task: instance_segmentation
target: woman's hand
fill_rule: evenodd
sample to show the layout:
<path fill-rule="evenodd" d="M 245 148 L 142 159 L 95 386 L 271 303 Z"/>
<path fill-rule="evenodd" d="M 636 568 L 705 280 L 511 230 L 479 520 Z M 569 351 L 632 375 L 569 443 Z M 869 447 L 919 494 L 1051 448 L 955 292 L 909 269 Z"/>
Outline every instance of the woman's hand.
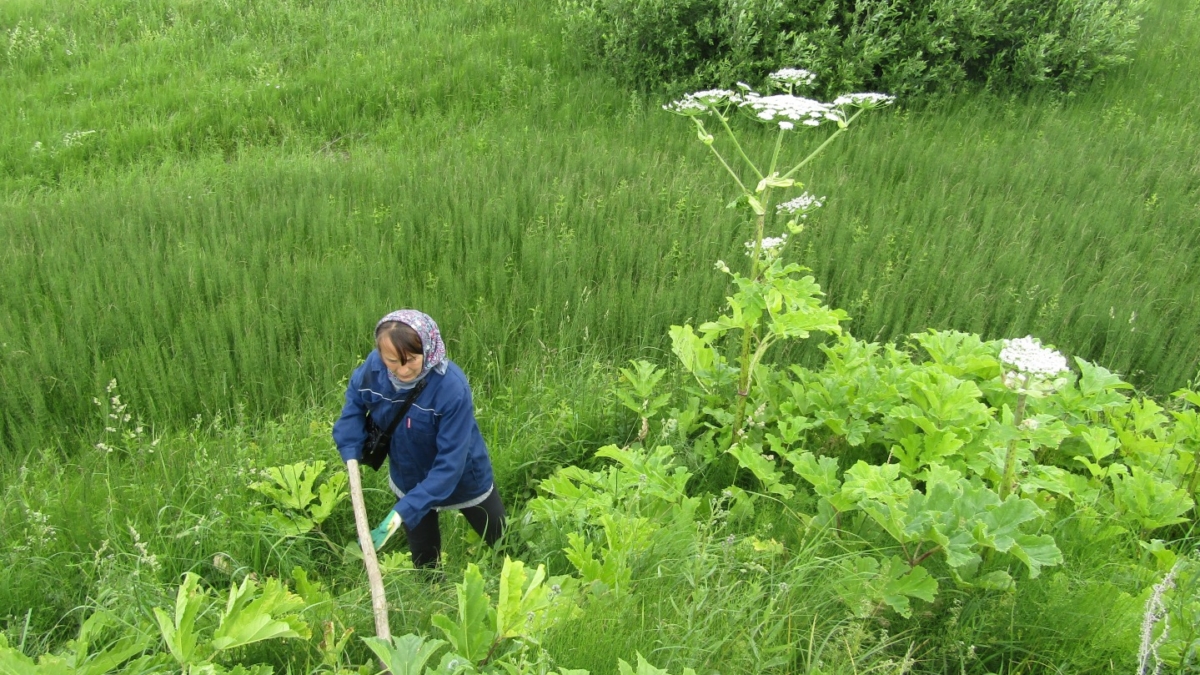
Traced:
<path fill-rule="evenodd" d="M 383 547 L 386 542 L 401 526 L 402 520 L 398 513 L 394 510 L 390 510 L 388 514 L 380 524 L 375 529 L 371 531 L 371 537 L 374 548 L 377 552 Z"/>

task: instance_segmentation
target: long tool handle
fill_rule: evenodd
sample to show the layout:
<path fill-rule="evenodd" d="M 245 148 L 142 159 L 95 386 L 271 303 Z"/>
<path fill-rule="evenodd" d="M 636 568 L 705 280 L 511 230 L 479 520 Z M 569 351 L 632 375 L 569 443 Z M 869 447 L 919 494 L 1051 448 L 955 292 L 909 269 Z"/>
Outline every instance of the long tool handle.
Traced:
<path fill-rule="evenodd" d="M 351 459 L 346 462 L 349 478 L 350 491 L 357 529 L 358 537 L 368 577 L 376 628 L 377 637 L 390 642 L 391 637 L 388 617 L 387 602 L 381 575 L 372 540 L 363 495 L 358 461 Z"/>

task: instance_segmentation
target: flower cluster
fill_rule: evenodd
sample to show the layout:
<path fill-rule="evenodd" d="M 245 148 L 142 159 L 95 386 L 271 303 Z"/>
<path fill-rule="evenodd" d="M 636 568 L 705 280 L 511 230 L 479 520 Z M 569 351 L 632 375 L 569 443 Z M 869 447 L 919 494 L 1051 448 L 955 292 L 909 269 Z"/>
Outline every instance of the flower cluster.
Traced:
<path fill-rule="evenodd" d="M 1003 348 L 1000 354 L 1001 362 L 1024 374 L 1046 377 L 1053 377 L 1068 370 L 1066 358 L 1056 351 L 1043 347 L 1037 339 L 1029 335 L 1024 338 L 1003 341 Z"/>
<path fill-rule="evenodd" d="M 780 237 L 762 237 L 762 255 L 771 258 L 779 255 L 784 249 L 784 247 L 787 243 L 787 233 L 778 235 Z M 744 244 L 746 248 L 746 255 L 750 256 L 754 255 L 754 238 Z"/>
<path fill-rule="evenodd" d="M 812 86 L 816 79 L 816 75 L 808 70 L 795 68 L 785 68 L 769 74 L 768 79 L 774 83 L 781 86 L 794 86 L 798 85 L 807 86 Z"/>
<path fill-rule="evenodd" d="M 769 122 L 778 122 L 781 129 L 792 129 L 795 121 L 807 126 L 819 126 L 823 120 L 838 121 L 840 117 L 829 104 L 803 97 L 786 94 L 763 96 L 750 90 L 743 97 L 738 106 L 753 109 L 758 119 Z"/>
<path fill-rule="evenodd" d="M 850 106 L 848 107 L 874 108 L 892 104 L 895 99 L 893 96 L 877 93 L 852 93 L 840 96 L 835 99 L 832 105 L 838 107 Z"/>
<path fill-rule="evenodd" d="M 1004 340 L 1000 360 L 1005 369 L 1003 380 L 1005 386 L 1020 393 L 1038 395 L 1052 391 L 1065 381 L 1060 376 L 1069 371 L 1065 356 L 1056 351 L 1043 347 L 1038 340 L 1029 335 L 1021 339 Z"/>
<path fill-rule="evenodd" d="M 666 111 L 687 116 L 695 116 L 709 113 L 713 107 L 728 103 L 741 104 L 741 97 L 730 90 L 720 89 L 711 89 L 688 94 L 681 99 L 662 106 Z"/>
<path fill-rule="evenodd" d="M 807 212 L 823 205 L 823 197 L 819 198 L 804 191 L 804 193 L 789 201 L 777 205 L 777 212 L 781 214 L 798 214 L 802 218 L 806 218 Z"/>
<path fill-rule="evenodd" d="M 797 123 L 815 128 L 825 121 L 832 121 L 845 125 L 847 116 L 842 109 L 849 107 L 873 108 L 891 104 L 895 97 L 876 93 L 853 93 L 840 96 L 831 104 L 787 93 L 765 96 L 754 91 L 749 85 L 739 82 L 740 93 L 724 89 L 707 90 L 691 93 L 662 107 L 669 112 L 694 117 L 711 113 L 719 106 L 733 105 L 752 113 L 760 121 L 774 123 L 782 130 L 793 130 Z M 816 75 L 804 69 L 786 68 L 770 74 L 769 80 L 776 85 L 787 88 L 789 92 L 796 86 L 811 86 L 815 81 Z"/>

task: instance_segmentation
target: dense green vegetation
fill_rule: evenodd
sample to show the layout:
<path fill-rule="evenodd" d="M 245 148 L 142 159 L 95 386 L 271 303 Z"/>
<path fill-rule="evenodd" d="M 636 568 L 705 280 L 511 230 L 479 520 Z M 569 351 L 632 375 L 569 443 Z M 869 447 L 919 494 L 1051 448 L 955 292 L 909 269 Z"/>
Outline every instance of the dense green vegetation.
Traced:
<path fill-rule="evenodd" d="M 555 666 L 613 673 L 617 658 L 703 672 L 1133 672 L 1142 613 L 1152 586 L 1196 545 L 1191 523 L 1196 471 L 1184 400 L 1166 396 L 1195 381 L 1200 363 L 1200 240 L 1193 225 L 1199 213 L 1200 3 L 1151 4 L 1133 64 L 1072 95 L 972 95 L 868 114 L 799 177 L 827 203 L 783 254 L 808 265 L 857 338 L 883 341 L 931 328 L 969 330 L 990 339 L 1033 334 L 1159 395 L 1165 411 L 1115 400 L 1086 414 L 1060 401 L 1040 410 L 1073 430 L 1028 465 L 1080 475 L 1065 493 L 1032 488 L 1023 536 L 1052 536 L 1062 558 L 1036 577 L 997 547 L 981 556 L 987 573 L 1004 571 L 1017 581 L 985 588 L 952 561 L 907 559 L 939 582 L 933 597 L 923 577 L 874 577 L 870 562 L 910 553 L 874 525 L 868 509 L 779 461 L 782 479 L 749 456 L 720 455 L 721 415 L 688 416 L 690 373 L 671 365 L 669 326 L 712 320 L 730 289 L 712 262 L 741 260 L 753 226 L 726 205 L 736 194 L 686 123 L 585 67 L 546 7 L 497 2 L 112 2 L 10 2 L 0 6 L 0 154 L 0 464 L 3 480 L 0 641 L 33 655 L 63 650 L 86 616 L 101 608 L 164 655 L 153 608 L 171 609 L 184 572 L 197 572 L 218 596 L 248 576 L 288 578 L 301 566 L 332 595 L 305 614 L 313 639 L 256 643 L 219 660 L 311 672 L 367 662 L 370 652 L 357 638 L 330 664 L 322 626 L 372 632 L 360 565 L 341 548 L 354 537 L 351 514 L 343 504 L 317 530 L 292 537 L 267 516 L 271 503 L 249 487 L 266 467 L 335 459 L 327 433 L 349 369 L 369 348 L 369 328 L 382 313 L 405 304 L 435 315 L 475 388 L 480 417 L 515 524 L 506 554 L 559 575 L 588 576 L 566 537 L 574 527 L 604 560 L 606 528 L 593 508 L 564 528 L 547 526 L 562 467 L 579 464 L 577 482 L 614 464 L 591 451 L 638 439 L 639 418 L 621 407 L 619 366 L 643 356 L 670 368 L 654 391 L 673 394 L 640 440 L 673 444 L 692 508 L 674 498 L 595 495 L 628 530 L 624 563 L 590 570 L 600 584 L 571 596 L 583 612 L 539 634 Z M 444 638 L 431 617 L 455 614 L 467 563 L 478 563 L 493 597 L 504 560 L 464 540 L 462 519 L 449 518 L 447 582 L 429 584 L 392 560 L 393 632 Z M 870 410 L 828 400 L 797 413 L 824 420 L 794 448 L 837 460 L 840 481 L 860 458 L 878 467 L 903 435 L 871 415 L 907 406 L 909 394 L 878 395 Z M 987 368 L 944 375 L 971 381 L 988 413 L 956 428 L 979 442 L 1002 437 L 1009 400 Z M 811 366 L 797 381 L 855 385 L 810 339 L 775 349 L 770 360 Z M 1098 478 L 1072 459 L 1093 426 L 1122 439 Z M 1169 597 L 1176 625 L 1197 613 L 1195 573 L 1183 571 Z M 946 466 L 1003 495 L 1003 475 L 947 460 Z M 871 588 L 911 580 L 910 616 Z M 769 153 L 775 137 L 750 127 L 740 130 L 750 154 Z M 788 156 L 802 155 L 831 132 L 822 129 L 786 142 Z M 1134 492 L 1110 466 L 1159 471 Z M 373 514 L 386 509 L 391 497 L 374 475 L 368 497 Z M 838 416 L 873 427 L 860 443 L 836 428 Z M 932 479 L 910 462 L 914 492 Z M 1195 636 L 1170 642 L 1177 664 Z M 832 528 L 824 500 L 849 514 Z M 988 365 L 995 344 L 970 358 Z"/>
<path fill-rule="evenodd" d="M 885 91 L 911 101 L 928 95 L 983 88 L 998 91 L 1073 90 L 1129 60 L 1145 3 L 1141 0 L 999 0 L 987 3 L 968 0 L 695 0 L 557 0 L 569 37 L 590 59 L 632 87 L 698 90 L 764 78 L 783 64 L 800 64 L 823 77 L 814 89 L 828 100 L 847 91 Z"/>

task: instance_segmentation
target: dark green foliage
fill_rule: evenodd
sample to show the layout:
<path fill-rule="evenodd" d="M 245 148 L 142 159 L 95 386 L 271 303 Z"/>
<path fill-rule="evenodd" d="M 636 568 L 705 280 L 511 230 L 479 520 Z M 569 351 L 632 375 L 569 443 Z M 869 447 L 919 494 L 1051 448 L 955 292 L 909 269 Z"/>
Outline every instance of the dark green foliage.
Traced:
<path fill-rule="evenodd" d="M 1008 90 L 1050 87 L 1071 90 L 1129 59 L 1142 8 L 1142 0 L 559 0 L 569 36 L 626 83 L 647 88 L 705 88 L 716 85 L 729 86 L 739 80 L 755 82 L 779 67 L 803 67 L 820 75 L 819 90 L 826 95 L 865 90 L 883 91 L 910 99 L 918 95 L 957 90 L 970 83 Z"/>

